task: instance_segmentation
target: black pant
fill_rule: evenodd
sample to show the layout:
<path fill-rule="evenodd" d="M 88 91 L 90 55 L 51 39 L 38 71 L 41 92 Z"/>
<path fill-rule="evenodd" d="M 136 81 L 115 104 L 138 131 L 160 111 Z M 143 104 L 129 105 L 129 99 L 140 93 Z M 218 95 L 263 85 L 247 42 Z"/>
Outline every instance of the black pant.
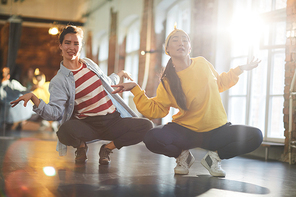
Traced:
<path fill-rule="evenodd" d="M 170 123 L 163 126 L 156 127 L 150 130 L 146 135 L 143 141 L 148 149 L 154 153 L 163 154 L 170 157 L 177 157 L 181 154 L 182 150 L 186 150 L 199 147 L 205 149 L 213 151 L 218 151 L 218 154 L 221 159 L 227 159 L 250 152 L 258 148 L 262 142 L 263 139 L 261 130 L 253 127 L 241 125 L 231 125 L 231 123 L 228 123 L 220 127 L 210 131 L 206 132 L 196 132 L 175 123 Z"/>
<path fill-rule="evenodd" d="M 145 118 L 137 118 L 133 117 L 127 118 L 122 118 L 116 110 L 114 113 L 101 116 L 88 117 L 84 119 L 78 119 L 74 118 L 69 120 L 62 124 L 57 132 L 58 137 L 60 142 L 66 145 L 76 148 L 80 146 L 81 142 L 86 142 L 91 141 L 96 139 L 107 140 L 113 141 L 117 149 L 119 149 L 124 146 L 134 145 L 142 141 L 147 131 L 153 127 L 153 123 L 149 120 Z"/>

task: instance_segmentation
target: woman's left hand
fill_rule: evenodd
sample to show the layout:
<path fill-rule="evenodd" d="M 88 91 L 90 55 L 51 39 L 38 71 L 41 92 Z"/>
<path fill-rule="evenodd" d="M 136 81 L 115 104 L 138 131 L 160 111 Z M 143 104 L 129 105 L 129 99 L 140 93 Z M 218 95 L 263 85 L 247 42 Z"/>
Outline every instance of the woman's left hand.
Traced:
<path fill-rule="evenodd" d="M 252 61 L 247 64 L 239 66 L 242 71 L 247 70 L 248 71 L 253 69 L 256 68 L 261 61 L 261 60 L 253 58 Z"/>

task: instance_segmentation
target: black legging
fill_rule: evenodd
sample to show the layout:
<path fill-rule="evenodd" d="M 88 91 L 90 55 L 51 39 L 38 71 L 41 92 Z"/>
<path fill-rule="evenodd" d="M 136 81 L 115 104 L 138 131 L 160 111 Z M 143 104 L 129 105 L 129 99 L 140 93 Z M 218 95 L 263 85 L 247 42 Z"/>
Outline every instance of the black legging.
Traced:
<path fill-rule="evenodd" d="M 117 149 L 119 149 L 124 146 L 134 145 L 142 141 L 147 131 L 153 127 L 153 123 L 149 120 L 145 118 L 124 118 L 120 117 L 120 115 L 116 110 L 116 112 L 102 116 L 87 117 L 87 118 L 79 120 L 77 119 L 71 119 L 62 124 L 57 133 L 58 138 L 60 142 L 66 145 L 71 146 L 75 148 L 79 147 L 81 142 L 86 142 L 91 141 L 96 139 L 107 140 L 113 141 Z"/>
<path fill-rule="evenodd" d="M 220 127 L 210 131 L 206 132 L 196 132 L 175 123 L 168 123 L 167 125 L 161 126 L 156 127 L 147 132 L 143 141 L 148 149 L 153 152 L 158 154 L 162 154 L 171 157 L 177 157 L 181 154 L 182 150 L 186 150 L 199 147 L 205 149 L 213 151 L 218 151 L 218 154 L 221 159 L 228 159 L 240 155 L 248 153 L 258 148 L 262 142 L 263 139 L 261 130 L 253 127 L 241 125 L 231 125 L 231 123 L 228 123 Z"/>

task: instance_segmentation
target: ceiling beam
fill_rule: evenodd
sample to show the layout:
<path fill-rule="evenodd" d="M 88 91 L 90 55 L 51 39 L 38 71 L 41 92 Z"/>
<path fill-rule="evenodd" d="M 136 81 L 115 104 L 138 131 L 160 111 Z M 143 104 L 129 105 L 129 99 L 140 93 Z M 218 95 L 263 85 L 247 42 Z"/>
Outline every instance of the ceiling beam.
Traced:
<path fill-rule="evenodd" d="M 59 20 L 53 19 L 38 18 L 32 17 L 27 17 L 19 16 L 22 21 L 25 22 L 43 23 L 51 24 L 64 25 L 71 25 L 80 26 L 84 26 L 84 22 L 76 21 Z M 0 15 L 0 20 L 2 20 L 6 21 L 11 17 L 12 17 L 11 15 L 1 14 Z"/>

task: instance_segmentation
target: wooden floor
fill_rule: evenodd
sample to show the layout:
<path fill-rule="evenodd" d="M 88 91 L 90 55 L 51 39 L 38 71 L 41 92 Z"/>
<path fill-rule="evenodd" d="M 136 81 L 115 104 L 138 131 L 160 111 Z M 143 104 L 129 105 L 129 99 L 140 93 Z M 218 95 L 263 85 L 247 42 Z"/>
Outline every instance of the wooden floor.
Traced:
<path fill-rule="evenodd" d="M 74 155 L 75 149 L 69 146 L 67 156 L 61 158 L 55 150 L 56 144 L 56 135 L 50 131 L 24 131 L 18 132 L 14 131 L 7 135 L 12 137 L 0 137 L 0 157 L 1 163 L 0 196 L 17 197 L 27 196 L 46 197 L 56 196 L 67 197 L 91 197 L 96 196 L 113 197 L 153 197 L 166 196 L 170 197 L 179 196 L 185 197 L 202 196 L 230 196 L 241 197 L 258 196 L 262 197 L 267 196 L 279 197 L 284 196 L 296 196 L 296 165 L 274 161 L 266 161 L 262 159 L 246 157 L 238 157 L 222 161 L 222 166 L 227 174 L 225 178 L 212 177 L 200 162 L 207 151 L 200 149 L 193 149 L 192 152 L 196 160 L 190 170 L 189 176 L 174 175 L 175 159 L 152 153 L 148 151 L 143 143 L 113 151 L 111 155 L 111 164 L 107 166 L 100 166 L 98 152 L 104 141 L 89 144 L 88 160 L 86 164 L 81 165 L 74 164 Z"/>

